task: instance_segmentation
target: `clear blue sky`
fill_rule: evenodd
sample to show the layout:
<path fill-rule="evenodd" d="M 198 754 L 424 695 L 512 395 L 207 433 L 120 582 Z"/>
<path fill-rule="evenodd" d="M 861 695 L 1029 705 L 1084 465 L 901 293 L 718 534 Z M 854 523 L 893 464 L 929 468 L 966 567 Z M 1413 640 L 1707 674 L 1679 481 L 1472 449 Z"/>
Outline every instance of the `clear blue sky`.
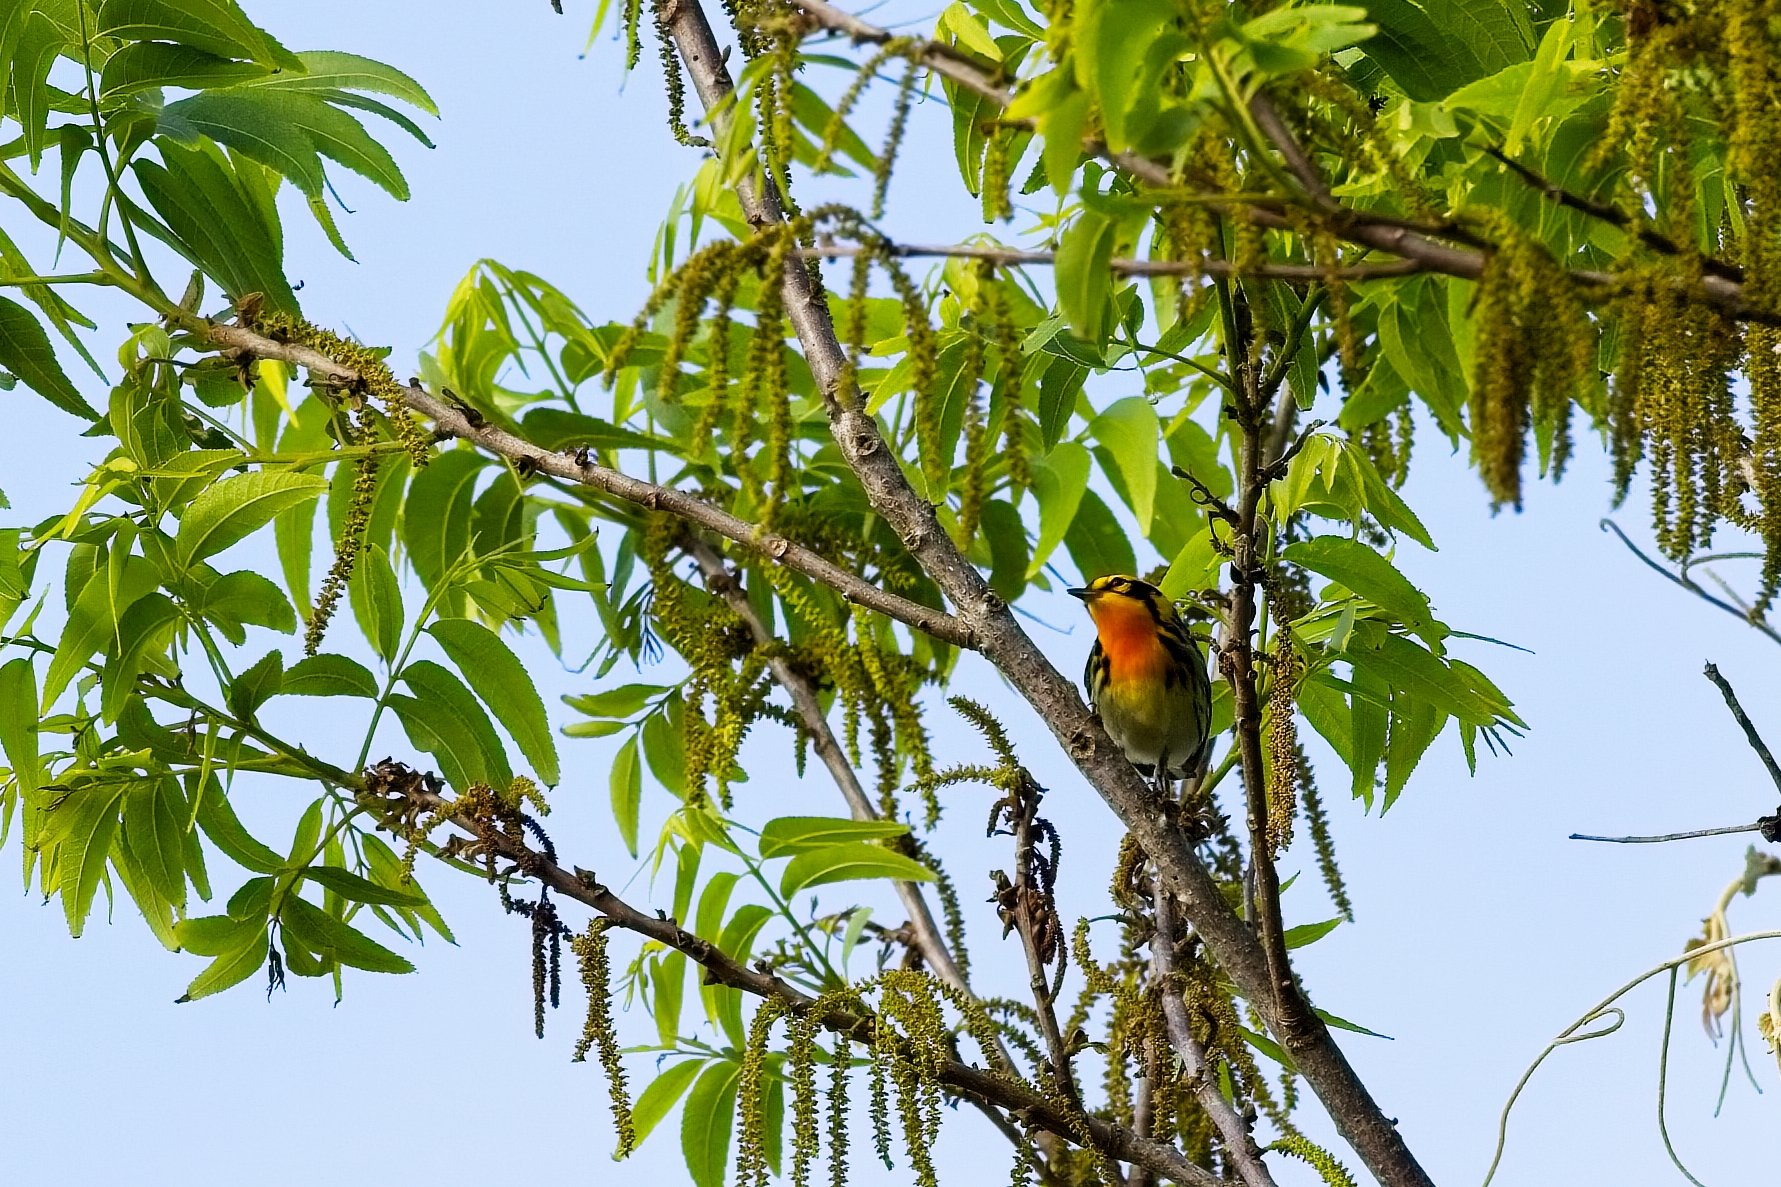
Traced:
<path fill-rule="evenodd" d="M 1425 434 L 1407 493 L 1443 550 L 1399 557 L 1450 625 L 1517 642 L 1533 655 L 1476 645 L 1463 654 L 1495 676 L 1533 728 L 1511 759 L 1487 759 L 1471 779 L 1449 734 L 1387 818 L 1368 817 L 1338 794 L 1328 796 L 1359 920 L 1305 953 L 1306 979 L 1320 1005 L 1396 1036 L 1389 1042 L 1349 1036 L 1344 1046 L 1441 1184 L 1477 1183 L 1489 1158 L 1497 1112 L 1519 1072 L 1548 1039 L 1614 985 L 1677 950 L 1742 863 L 1743 837 L 1657 847 L 1588 846 L 1564 839 L 1572 830 L 1640 833 L 1736 822 L 1773 810 L 1776 796 L 1699 668 L 1714 658 L 1776 741 L 1781 743 L 1781 681 L 1772 644 L 1650 576 L 1595 525 L 1609 498 L 1604 467 L 1590 441 L 1564 487 L 1533 487 L 1527 514 L 1495 516 L 1461 460 Z M 627 1164 L 611 1164 L 604 1087 L 594 1066 L 568 1063 L 581 1003 L 573 992 L 544 1042 L 532 1039 L 526 932 L 479 883 L 422 868 L 461 942 L 418 951 L 415 977 L 354 976 L 340 1007 L 313 981 L 271 999 L 247 987 L 189 1007 L 172 1004 L 198 963 L 163 951 L 127 912 L 70 942 L 59 908 L 28 894 L 0 897 L 0 1066 L 8 1180 L 143 1184 L 474 1184 L 517 1173 L 563 1182 L 669 1183 L 684 1178 L 672 1121 Z M 599 318 L 628 318 L 646 293 L 642 272 L 660 213 L 696 158 L 671 142 L 650 65 L 624 90 L 610 39 L 579 57 L 593 5 L 445 3 L 312 1 L 301 8 L 249 3 L 249 12 L 295 48 L 346 49 L 385 59 L 415 74 L 441 103 L 436 151 L 396 145 L 416 197 L 404 205 L 342 177 L 351 214 L 340 223 L 360 262 L 341 260 L 295 209 L 287 217 L 290 268 L 312 317 L 393 347 L 401 375 L 433 332 L 453 283 L 481 256 L 540 272 Z M 1622 1033 L 1557 1053 L 1519 1105 L 1499 1183 L 1665 1183 L 1674 1179 L 1654 1127 L 1662 979 L 1633 996 Z M 1670 1120 L 1679 1149 L 1709 1185 L 1756 1180 L 1781 1083 L 1755 1037 L 1752 1060 L 1767 1097 L 1734 1080 L 1722 1118 L 1711 1118 L 1720 1057 L 1698 1028 L 1698 986 L 1685 989 L 1672 1042 Z M 22 390 L 2 395 L 12 430 L 0 439 L 0 481 L 21 524 L 64 507 L 97 446 L 72 435 L 73 422 Z M 996 697 L 1030 765 L 1051 775 L 1050 811 L 1067 832 L 1065 899 L 1095 912 L 1119 834 L 1110 816 L 1010 695 Z M 892 230 L 936 240 L 981 229 L 971 204 L 952 201 L 950 132 L 943 109 L 920 107 L 893 193 Z M 566 857 L 622 883 L 631 868 L 608 824 L 604 743 L 568 741 L 552 829 Z M 959 791 L 941 848 L 978 913 L 982 874 L 1006 855 L 980 835 L 983 798 Z M 780 795 L 804 812 L 841 812 L 826 782 L 795 782 L 782 737 L 763 731 L 750 748 L 753 794 Z M 950 1113 L 938 1153 L 945 1183 L 1006 1174 L 1003 1147 L 974 1116 Z M 1088 643 L 1074 605 L 1039 605 L 1038 639 L 1068 672 Z M 1753 992 L 1781 972 L 1781 948 L 1752 948 L 1741 959 Z M 1314 872 L 1286 900 L 1292 922 L 1326 916 Z M 1733 930 L 1753 930 L 1775 917 L 1774 892 L 1733 905 Z M 587 684 L 544 658 L 535 668 L 548 703 Z M 974 956 L 981 968 L 1008 961 L 985 917 Z M 973 737 L 943 725 L 937 743 L 946 758 L 974 756 Z M 859 1161 L 854 1183 L 902 1183 L 908 1175 Z M 288 803 L 246 804 L 254 819 L 290 820 Z M 979 666 L 960 672 L 981 693 L 998 687 Z M 1312 863 L 1304 842 L 1286 864 Z"/>

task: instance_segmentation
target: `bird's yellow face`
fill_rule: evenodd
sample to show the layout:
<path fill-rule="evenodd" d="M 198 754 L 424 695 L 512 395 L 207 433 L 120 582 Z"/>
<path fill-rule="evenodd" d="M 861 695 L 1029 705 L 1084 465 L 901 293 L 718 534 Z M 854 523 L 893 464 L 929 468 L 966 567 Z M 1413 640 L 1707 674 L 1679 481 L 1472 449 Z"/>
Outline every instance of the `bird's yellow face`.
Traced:
<path fill-rule="evenodd" d="M 1164 662 L 1165 657 L 1158 639 L 1158 625 L 1173 611 L 1161 591 L 1149 583 L 1124 575 L 1108 575 L 1096 579 L 1087 586 L 1068 590 L 1070 594 L 1084 601 L 1095 624 L 1100 641 L 1115 669 L 1145 671 Z"/>

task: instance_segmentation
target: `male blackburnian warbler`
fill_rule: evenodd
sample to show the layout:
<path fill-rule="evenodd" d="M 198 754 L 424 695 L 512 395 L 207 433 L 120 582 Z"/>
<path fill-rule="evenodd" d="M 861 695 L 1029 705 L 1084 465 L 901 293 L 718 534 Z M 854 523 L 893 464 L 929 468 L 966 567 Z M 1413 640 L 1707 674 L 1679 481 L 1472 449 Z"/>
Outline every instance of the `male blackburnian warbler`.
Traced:
<path fill-rule="evenodd" d="M 1211 690 L 1205 660 L 1171 602 L 1155 586 L 1128 576 L 1110 574 L 1067 592 L 1084 601 L 1098 632 L 1084 672 L 1084 687 L 1107 732 L 1141 773 L 1154 776 L 1160 788 L 1170 779 L 1188 776 L 1198 767 L 1207 745 L 1211 712 Z"/>

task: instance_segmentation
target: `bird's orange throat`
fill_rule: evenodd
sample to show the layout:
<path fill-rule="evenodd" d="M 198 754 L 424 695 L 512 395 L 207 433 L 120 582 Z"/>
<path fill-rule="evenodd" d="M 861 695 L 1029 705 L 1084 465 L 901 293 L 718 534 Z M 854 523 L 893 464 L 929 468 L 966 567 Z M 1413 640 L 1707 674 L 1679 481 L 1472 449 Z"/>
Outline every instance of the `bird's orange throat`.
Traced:
<path fill-rule="evenodd" d="M 1160 677 L 1169 667 L 1169 657 L 1160 640 L 1156 623 L 1148 607 L 1138 602 L 1123 598 L 1103 598 L 1095 601 L 1090 608 L 1100 642 L 1108 661 L 1111 677 L 1114 681 L 1149 680 Z"/>

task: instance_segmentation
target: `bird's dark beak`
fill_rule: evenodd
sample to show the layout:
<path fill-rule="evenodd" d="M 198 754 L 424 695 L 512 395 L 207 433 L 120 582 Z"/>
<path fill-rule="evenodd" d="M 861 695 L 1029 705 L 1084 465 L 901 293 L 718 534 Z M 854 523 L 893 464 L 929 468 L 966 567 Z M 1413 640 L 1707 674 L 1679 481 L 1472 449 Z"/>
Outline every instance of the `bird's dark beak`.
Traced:
<path fill-rule="evenodd" d="M 1065 592 L 1074 597 L 1087 602 L 1093 597 L 1093 590 L 1086 587 L 1068 588 Z"/>

